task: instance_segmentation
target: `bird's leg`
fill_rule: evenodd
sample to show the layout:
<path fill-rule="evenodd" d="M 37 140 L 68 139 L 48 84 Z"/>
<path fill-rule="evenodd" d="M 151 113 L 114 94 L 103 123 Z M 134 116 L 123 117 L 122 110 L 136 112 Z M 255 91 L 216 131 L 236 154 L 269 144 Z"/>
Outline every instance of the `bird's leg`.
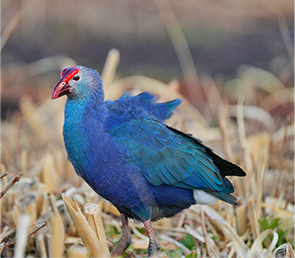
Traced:
<path fill-rule="evenodd" d="M 152 226 L 151 220 L 148 220 L 144 222 L 144 225 L 147 231 L 148 236 L 150 240 L 149 246 L 148 249 L 148 256 L 151 257 L 156 257 L 156 256 L 160 250 L 161 247 L 159 242 L 156 236 Z"/>
<path fill-rule="evenodd" d="M 131 234 L 130 229 L 128 223 L 128 219 L 125 215 L 121 214 L 122 226 L 122 234 L 120 239 L 118 243 L 114 249 L 111 253 L 112 258 L 113 257 L 117 257 L 121 255 L 127 248 L 132 242 Z"/>

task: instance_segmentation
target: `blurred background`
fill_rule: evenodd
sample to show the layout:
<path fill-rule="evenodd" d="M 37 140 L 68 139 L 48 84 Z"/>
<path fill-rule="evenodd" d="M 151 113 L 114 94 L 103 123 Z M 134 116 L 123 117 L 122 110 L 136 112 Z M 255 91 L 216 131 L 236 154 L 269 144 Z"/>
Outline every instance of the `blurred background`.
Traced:
<path fill-rule="evenodd" d="M 195 94 L 189 98 L 201 110 L 204 103 L 200 82 L 195 75 L 209 74 L 222 84 L 237 75 L 242 64 L 263 69 L 277 76 L 286 87 L 293 87 L 293 50 L 294 26 L 293 19 L 294 13 L 293 0 L 269 1 L 242 0 L 204 1 L 136 1 L 62 0 L 39 1 L 31 0 L 2 0 L 2 21 L 1 25 L 2 35 L 2 118 L 9 116 L 17 107 L 18 100 L 23 94 L 28 93 L 33 96 L 35 101 L 39 100 L 46 89 L 52 89 L 59 75 L 62 64 L 68 57 L 77 63 L 97 69 L 101 71 L 109 49 L 116 48 L 120 51 L 121 57 L 116 76 L 143 75 L 167 82 L 174 78 L 180 79 L 180 90 L 186 95 Z M 280 111 L 284 116 L 291 112 L 287 103 Z"/>

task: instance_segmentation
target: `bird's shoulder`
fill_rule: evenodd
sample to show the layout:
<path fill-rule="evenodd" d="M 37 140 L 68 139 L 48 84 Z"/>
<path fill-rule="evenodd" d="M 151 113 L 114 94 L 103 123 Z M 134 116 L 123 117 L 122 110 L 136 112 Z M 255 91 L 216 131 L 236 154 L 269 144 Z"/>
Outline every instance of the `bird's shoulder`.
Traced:
<path fill-rule="evenodd" d="M 173 110 L 181 103 L 181 99 L 177 99 L 170 101 L 162 103 L 157 103 L 154 95 L 148 92 L 143 92 L 133 97 L 130 92 L 125 92 L 120 98 L 114 101 L 106 101 L 105 105 L 108 111 L 107 118 L 105 124 L 106 129 L 109 129 L 120 124 L 127 123 L 139 119 L 144 119 L 157 121 L 162 122 L 167 119 L 173 114 Z"/>

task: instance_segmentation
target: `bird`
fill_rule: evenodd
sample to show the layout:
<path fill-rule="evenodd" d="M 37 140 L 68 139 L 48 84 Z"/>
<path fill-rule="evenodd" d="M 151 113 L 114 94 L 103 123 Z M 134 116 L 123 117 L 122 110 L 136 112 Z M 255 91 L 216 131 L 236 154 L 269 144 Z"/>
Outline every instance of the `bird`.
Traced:
<path fill-rule="evenodd" d="M 122 223 L 122 234 L 118 243 L 111 253 L 112 256 L 120 256 L 132 242 L 128 218 L 140 221 L 144 224 L 149 238 L 148 257 L 155 257 L 159 252 L 161 247 L 151 223 L 165 217 L 171 217 L 195 204 L 202 205 L 210 205 L 220 200 L 236 206 L 237 199 L 232 195 L 234 187 L 226 176 L 235 176 L 242 177 L 247 174 L 238 166 L 220 157 L 193 135 L 185 133 L 166 124 L 165 121 L 172 116 L 173 112 L 181 103 L 181 99 L 176 99 L 158 104 L 156 97 L 148 91 L 135 95 L 128 91 L 124 92 L 116 101 L 105 100 L 103 84 L 99 74 L 96 70 L 78 65 L 63 69 L 59 80 L 53 90 L 51 98 L 55 99 L 67 95 L 64 111 L 63 137 L 68 159 L 72 164 L 78 176 L 82 177 L 97 194 L 109 201 L 120 211 Z"/>

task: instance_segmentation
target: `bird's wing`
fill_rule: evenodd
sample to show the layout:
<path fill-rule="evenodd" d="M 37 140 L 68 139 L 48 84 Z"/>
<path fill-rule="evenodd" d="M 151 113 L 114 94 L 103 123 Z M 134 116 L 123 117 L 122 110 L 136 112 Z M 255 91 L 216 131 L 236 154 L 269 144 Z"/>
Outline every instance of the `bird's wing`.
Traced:
<path fill-rule="evenodd" d="M 168 127 L 161 122 L 150 119 L 142 118 L 125 121 L 110 127 L 106 130 L 113 138 L 115 142 L 123 146 L 129 158 L 127 162 L 133 163 L 140 167 L 141 172 L 148 182 L 154 185 L 163 185 L 163 184 L 181 187 L 189 189 L 202 189 L 217 192 L 233 192 L 233 188 L 229 181 L 225 181 L 224 177 L 220 173 L 218 168 L 214 163 L 213 159 L 206 151 L 208 148 L 201 144 L 196 144 L 196 139 L 189 136 L 174 129 Z"/>
<path fill-rule="evenodd" d="M 118 100 L 114 101 L 105 101 L 106 106 L 110 109 L 113 114 L 124 113 L 124 116 L 117 117 L 120 121 L 125 120 L 137 118 L 143 118 L 147 117 L 154 120 L 163 121 L 171 117 L 175 108 L 176 108 L 182 103 L 181 99 L 175 99 L 167 102 L 159 103 L 156 102 L 156 97 L 152 94 L 148 92 L 143 92 L 133 97 L 131 92 L 126 91 L 122 95 Z M 114 121 L 110 121 L 111 125 Z"/>

